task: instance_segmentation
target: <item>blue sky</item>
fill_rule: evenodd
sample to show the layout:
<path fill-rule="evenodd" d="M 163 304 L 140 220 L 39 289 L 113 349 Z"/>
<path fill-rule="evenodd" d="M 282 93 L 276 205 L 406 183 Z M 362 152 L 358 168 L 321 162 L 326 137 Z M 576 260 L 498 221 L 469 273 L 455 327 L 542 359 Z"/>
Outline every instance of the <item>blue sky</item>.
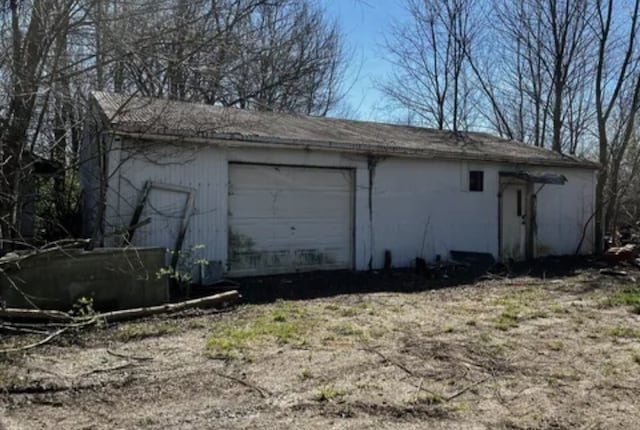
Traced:
<path fill-rule="evenodd" d="M 345 102 L 346 112 L 337 109 L 336 115 L 342 116 L 346 115 L 355 119 L 381 121 L 393 119 L 390 115 L 380 92 L 375 89 L 375 80 L 382 80 L 391 70 L 390 64 L 382 58 L 383 52 L 381 45 L 393 21 L 403 18 L 403 8 L 400 0 L 320 0 L 329 16 L 337 20 L 344 33 L 347 50 L 351 53 L 350 60 L 350 68 L 346 78 L 345 86 L 348 91 Z"/>

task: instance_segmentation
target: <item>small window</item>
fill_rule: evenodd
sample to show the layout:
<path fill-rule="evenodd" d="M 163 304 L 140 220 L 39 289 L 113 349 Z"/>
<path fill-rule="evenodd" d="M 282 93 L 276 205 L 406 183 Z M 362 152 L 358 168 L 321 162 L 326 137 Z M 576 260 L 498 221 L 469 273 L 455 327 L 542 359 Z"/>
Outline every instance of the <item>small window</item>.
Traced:
<path fill-rule="evenodd" d="M 517 216 L 522 216 L 522 190 L 518 189 L 517 192 Z"/>
<path fill-rule="evenodd" d="M 479 192 L 483 192 L 483 171 L 469 171 L 469 191 Z"/>

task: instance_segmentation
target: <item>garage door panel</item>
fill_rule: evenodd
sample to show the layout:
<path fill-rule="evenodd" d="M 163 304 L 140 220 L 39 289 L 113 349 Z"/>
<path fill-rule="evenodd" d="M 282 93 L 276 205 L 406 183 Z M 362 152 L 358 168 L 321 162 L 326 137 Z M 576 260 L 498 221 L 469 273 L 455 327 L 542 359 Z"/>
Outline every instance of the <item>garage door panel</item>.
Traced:
<path fill-rule="evenodd" d="M 229 165 L 229 254 L 228 258 L 229 274 L 233 276 L 243 276 L 285 273 L 300 271 L 352 268 L 352 244 L 353 176 L 350 170 L 336 169 L 238 164 Z"/>
<path fill-rule="evenodd" d="M 240 232 L 244 235 L 251 238 L 254 245 L 263 248 L 268 248 L 276 245 L 280 247 L 284 244 L 294 243 L 302 240 L 313 241 L 318 244 L 334 244 L 342 242 L 344 237 L 350 233 L 348 229 L 346 229 L 339 225 L 325 224 L 325 231 L 319 230 L 318 227 L 313 225 L 305 226 L 298 224 L 293 231 L 291 227 L 273 224 L 272 226 L 265 224 L 261 227 L 255 224 L 243 226 L 235 226 L 233 231 Z M 332 227 L 333 231 L 327 231 Z"/>
<path fill-rule="evenodd" d="M 310 190 L 300 191 L 279 191 L 275 192 L 267 190 L 263 191 L 251 190 L 246 192 L 242 190 L 240 194 L 229 195 L 229 206 L 232 214 L 237 211 L 243 214 L 250 214 L 258 207 L 262 208 L 258 214 L 253 215 L 263 217 L 272 216 L 280 218 L 289 217 L 293 214 L 297 217 L 316 217 L 319 212 L 324 216 L 332 216 L 328 209 L 335 205 L 341 205 L 351 198 L 351 193 L 346 191 L 329 193 Z M 344 208 L 335 207 L 335 217 L 342 217 Z M 309 195 L 313 195 L 313 199 L 309 199 Z M 304 200 L 304 206 L 300 205 Z"/>

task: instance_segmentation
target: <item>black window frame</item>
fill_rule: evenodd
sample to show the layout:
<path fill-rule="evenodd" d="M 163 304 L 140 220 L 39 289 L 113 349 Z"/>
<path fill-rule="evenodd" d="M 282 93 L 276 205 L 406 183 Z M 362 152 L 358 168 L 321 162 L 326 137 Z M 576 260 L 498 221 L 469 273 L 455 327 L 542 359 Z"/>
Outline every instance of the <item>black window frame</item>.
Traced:
<path fill-rule="evenodd" d="M 469 192 L 484 192 L 484 170 L 469 170 Z"/>

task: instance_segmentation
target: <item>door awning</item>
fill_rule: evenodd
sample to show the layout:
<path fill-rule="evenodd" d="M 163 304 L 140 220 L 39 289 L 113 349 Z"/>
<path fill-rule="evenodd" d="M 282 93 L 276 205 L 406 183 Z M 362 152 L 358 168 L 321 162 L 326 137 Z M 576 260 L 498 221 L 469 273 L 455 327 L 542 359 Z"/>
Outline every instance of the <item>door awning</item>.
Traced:
<path fill-rule="evenodd" d="M 548 184 L 563 185 L 567 182 L 567 178 L 563 175 L 552 173 L 541 173 L 519 172 L 500 172 L 500 176 L 506 177 L 510 177 L 522 180 L 526 182 L 533 183 Z"/>

